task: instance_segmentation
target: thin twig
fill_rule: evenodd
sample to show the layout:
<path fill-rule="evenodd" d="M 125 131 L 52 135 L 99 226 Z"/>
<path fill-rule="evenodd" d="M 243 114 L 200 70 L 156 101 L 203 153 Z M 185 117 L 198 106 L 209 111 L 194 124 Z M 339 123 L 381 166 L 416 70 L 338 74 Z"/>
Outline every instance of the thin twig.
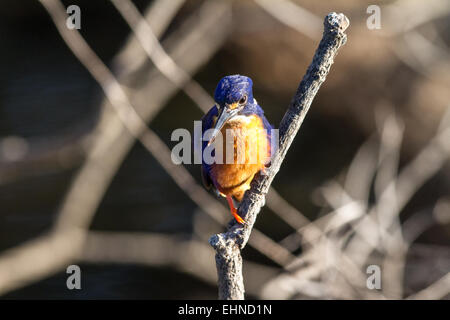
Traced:
<path fill-rule="evenodd" d="M 349 20 L 345 15 L 332 12 L 325 18 L 323 37 L 312 61 L 287 111 L 280 124 L 279 134 L 280 138 L 279 148 L 273 157 L 271 165 L 266 174 L 259 174 L 252 183 L 251 188 L 246 194 L 239 208 L 239 212 L 248 222 L 244 225 L 233 224 L 227 232 L 210 237 L 210 244 L 216 249 L 216 260 L 219 282 L 219 299 L 244 299 L 244 288 L 242 274 L 242 261 L 240 250 L 245 247 L 258 214 L 265 201 L 265 196 L 275 176 L 279 169 L 290 146 L 306 115 L 313 100 L 330 69 L 338 50 L 346 41 L 345 31 L 349 25 Z"/>

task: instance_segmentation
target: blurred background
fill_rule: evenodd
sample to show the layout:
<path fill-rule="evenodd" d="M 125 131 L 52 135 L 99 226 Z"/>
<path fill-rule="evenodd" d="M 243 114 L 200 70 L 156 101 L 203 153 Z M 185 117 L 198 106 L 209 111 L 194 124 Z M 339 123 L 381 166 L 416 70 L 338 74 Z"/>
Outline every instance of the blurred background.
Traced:
<path fill-rule="evenodd" d="M 215 255 L 207 240 L 212 234 L 223 231 L 231 217 L 224 202 L 202 188 L 199 165 L 174 165 L 170 160 L 171 132 L 179 127 L 193 131 L 193 125 L 213 104 L 212 95 L 219 79 L 226 75 L 239 73 L 253 78 L 254 94 L 270 122 L 277 127 L 321 40 L 323 19 L 330 11 L 343 12 L 350 20 L 347 42 L 339 53 L 275 179 L 248 245 L 244 250 L 244 280 L 248 299 L 398 299 L 409 298 L 448 299 L 450 295 L 450 49 L 450 1 L 379 1 L 375 10 L 369 1 L 256 0 L 252 1 L 142 0 L 87 1 L 31 0 L 3 0 L 0 9 L 0 192 L 0 299 L 217 299 Z M 81 290 L 67 290 L 67 266 L 75 264 L 81 267 Z M 78 5 L 81 11 L 81 30 L 66 28 L 67 6 Z M 381 289 L 367 288 L 367 266 L 377 265 L 381 272 Z"/>

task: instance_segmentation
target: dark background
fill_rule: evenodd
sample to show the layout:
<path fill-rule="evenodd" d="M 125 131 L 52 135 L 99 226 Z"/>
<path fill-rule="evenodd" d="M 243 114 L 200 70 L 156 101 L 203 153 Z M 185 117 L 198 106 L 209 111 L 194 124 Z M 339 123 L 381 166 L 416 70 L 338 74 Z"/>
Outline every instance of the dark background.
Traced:
<path fill-rule="evenodd" d="M 405 124 L 405 135 L 401 150 L 400 167 L 407 163 L 434 135 L 440 119 L 449 105 L 449 59 L 427 68 L 427 74 L 421 73 L 425 68 L 416 63 L 417 70 L 401 59 L 399 38 L 380 35 L 389 27 L 388 20 L 382 20 L 382 30 L 368 30 L 365 25 L 367 3 L 359 1 L 336 1 L 320 3 L 309 1 L 295 1 L 321 18 L 331 11 L 343 12 L 350 18 L 351 26 L 348 31 L 348 42 L 338 55 L 328 78 L 314 101 L 311 109 L 274 182 L 274 186 L 285 199 L 312 220 L 320 214 L 321 207 L 313 196 L 315 190 L 326 181 L 344 173 L 359 146 L 376 130 L 375 109 L 389 106 Z M 94 127 L 99 116 L 99 103 L 103 94 L 100 87 L 63 42 L 48 14 L 38 1 L 3 1 L 0 7 L 0 138 L 19 137 L 28 143 L 27 151 L 36 153 L 43 148 L 74 143 Z M 272 124 L 278 125 L 318 43 L 278 22 L 250 0 L 233 4 L 233 27 L 227 40 L 218 52 L 193 76 L 211 95 L 220 77 L 237 73 L 249 75 L 254 80 L 254 94 Z M 147 232 L 188 235 L 193 233 L 197 207 L 173 181 L 139 142 L 135 144 L 115 175 L 95 215 L 90 229 L 104 231 Z M 177 299 L 216 298 L 216 286 L 168 266 L 147 266 L 131 264 L 91 264 L 79 262 L 82 272 L 82 290 L 68 291 L 65 285 L 67 275 L 63 269 L 4 294 L 3 299 L 58 298 Z M 0 171 L 0 254 L 45 233 L 51 228 L 69 185 L 83 162 L 83 155 L 77 153 L 57 167 L 22 159 L 10 161 L 1 154 Z M 65 5 L 78 4 L 82 12 L 82 35 L 106 64 L 110 66 L 114 57 L 123 46 L 131 30 L 109 1 L 91 1 L 64 1 Z M 201 119 L 202 113 L 185 94 L 178 92 L 148 125 L 171 147 L 170 134 L 176 128 L 193 129 L 193 120 Z M 401 214 L 402 221 L 416 211 L 429 208 L 440 198 L 448 199 L 450 188 L 450 168 L 447 162 L 434 177 L 425 183 Z M 449 11 L 417 28 L 419 32 L 435 43 L 449 58 L 450 32 Z M 294 230 L 265 207 L 259 217 L 256 226 L 272 239 L 278 242 Z M 431 226 L 415 241 L 419 244 L 436 246 L 436 252 L 448 252 L 450 241 L 449 224 Z M 438 273 L 449 269 L 450 256 L 432 255 L 427 259 L 410 257 L 407 263 L 425 270 L 434 266 L 439 258 L 443 266 Z M 163 41 L 184 19 L 202 5 L 201 1 L 191 0 L 184 4 L 162 37 Z M 244 259 L 274 267 L 278 266 L 249 246 L 243 253 Z M 188 170 L 200 181 L 199 165 L 187 165 Z M 142 12 L 153 1 L 133 1 Z M 430 284 L 420 279 L 417 289 Z M 393 1 L 380 3 L 382 9 Z"/>

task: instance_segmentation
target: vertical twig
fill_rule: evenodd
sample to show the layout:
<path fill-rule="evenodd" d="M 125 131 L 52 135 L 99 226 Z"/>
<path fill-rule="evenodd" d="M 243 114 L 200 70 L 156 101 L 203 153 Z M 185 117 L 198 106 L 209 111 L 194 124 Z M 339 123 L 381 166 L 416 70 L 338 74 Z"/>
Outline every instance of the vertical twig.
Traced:
<path fill-rule="evenodd" d="M 265 203 L 265 196 L 274 178 L 277 173 L 292 142 L 302 123 L 317 92 L 327 75 L 339 49 L 346 41 L 345 31 L 349 25 L 349 20 L 345 15 L 332 12 L 324 19 L 324 30 L 322 39 L 311 63 L 288 109 L 279 126 L 279 135 L 280 139 L 279 148 L 272 159 L 272 163 L 266 174 L 258 174 L 252 183 L 251 188 L 246 194 L 239 208 L 239 213 L 248 221 L 246 225 L 233 224 L 227 232 L 212 236 L 209 241 L 216 251 L 216 264 L 218 273 L 219 291 L 219 298 L 229 300 L 244 299 L 244 287 L 242 273 L 242 259 L 240 250 L 244 248 L 249 238 L 257 216 L 261 208 Z"/>

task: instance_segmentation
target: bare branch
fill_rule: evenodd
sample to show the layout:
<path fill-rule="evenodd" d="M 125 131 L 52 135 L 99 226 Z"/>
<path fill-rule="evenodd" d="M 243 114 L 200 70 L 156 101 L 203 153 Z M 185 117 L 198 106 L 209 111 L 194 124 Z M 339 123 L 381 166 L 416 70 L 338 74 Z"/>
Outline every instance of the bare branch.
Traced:
<path fill-rule="evenodd" d="M 258 174 L 252 183 L 251 189 L 247 191 L 239 209 L 240 215 L 244 217 L 247 223 L 243 226 L 235 224 L 225 233 L 215 235 L 210 238 L 210 244 L 216 249 L 216 260 L 219 282 L 219 298 L 224 299 L 244 299 L 244 288 L 242 278 L 242 259 L 240 255 L 240 250 L 245 247 L 258 214 L 265 201 L 265 195 L 268 191 L 271 184 L 282 163 L 287 152 L 306 115 L 313 100 L 330 69 L 338 50 L 346 41 L 345 31 L 349 25 L 349 20 L 345 15 L 332 12 L 325 18 L 323 37 L 311 63 L 287 111 L 280 124 L 280 139 L 279 148 L 273 158 L 272 163 L 266 174 Z"/>
<path fill-rule="evenodd" d="M 450 293 L 450 272 L 444 276 L 440 279 L 432 284 L 428 287 L 411 296 L 407 297 L 407 299 L 422 300 L 428 299 L 429 300 L 434 300 L 441 299 L 446 296 Z"/>

